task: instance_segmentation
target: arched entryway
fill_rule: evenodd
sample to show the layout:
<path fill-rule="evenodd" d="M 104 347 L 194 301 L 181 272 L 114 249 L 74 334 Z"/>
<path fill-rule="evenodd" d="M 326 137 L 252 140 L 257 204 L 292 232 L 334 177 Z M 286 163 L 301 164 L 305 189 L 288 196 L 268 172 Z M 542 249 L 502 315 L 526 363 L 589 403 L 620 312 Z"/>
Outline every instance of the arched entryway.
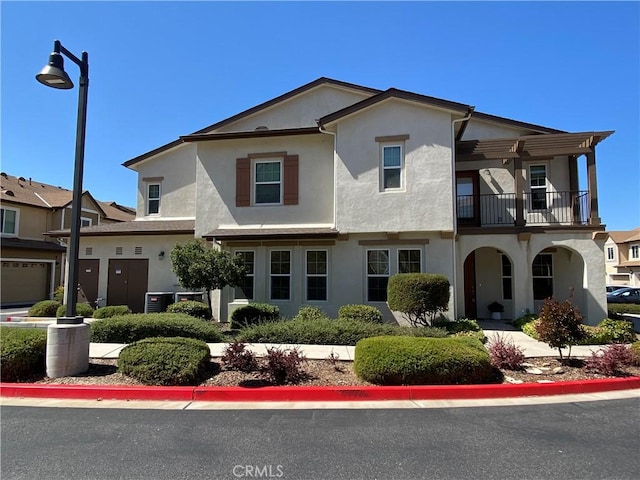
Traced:
<path fill-rule="evenodd" d="M 490 318 L 488 307 L 489 303 L 498 302 L 504 306 L 503 319 L 513 319 L 514 292 L 513 277 L 513 263 L 510 257 L 501 249 L 489 247 L 481 247 L 470 252 L 465 259 L 463 268 L 464 282 L 464 316 L 468 318 Z"/>

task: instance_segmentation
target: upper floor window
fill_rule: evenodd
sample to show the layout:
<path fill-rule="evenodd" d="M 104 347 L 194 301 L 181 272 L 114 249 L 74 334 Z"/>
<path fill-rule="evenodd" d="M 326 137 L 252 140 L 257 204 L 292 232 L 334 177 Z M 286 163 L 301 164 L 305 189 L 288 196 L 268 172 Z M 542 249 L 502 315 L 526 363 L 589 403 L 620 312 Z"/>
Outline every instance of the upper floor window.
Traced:
<path fill-rule="evenodd" d="M 635 260 L 640 259 L 640 244 L 635 244 L 630 246 L 630 259 L 631 259 Z"/>
<path fill-rule="evenodd" d="M 607 257 L 607 261 L 614 261 L 615 259 L 615 251 L 614 247 L 610 246 L 611 247 L 607 247 L 607 251 L 606 253 Z"/>
<path fill-rule="evenodd" d="M 280 204 L 282 201 L 282 164 L 281 160 L 270 160 L 266 161 L 255 161 L 255 204 Z"/>
<path fill-rule="evenodd" d="M 404 161 L 403 154 L 403 149 L 402 145 L 382 145 L 382 190 L 397 190 L 403 188 L 402 175 Z"/>
<path fill-rule="evenodd" d="M 92 226 L 92 219 L 90 218 L 85 217 L 81 217 L 81 227 L 85 227 Z"/>
<path fill-rule="evenodd" d="M 531 194 L 530 206 L 531 210 L 547 210 L 547 184 L 546 165 L 532 165 L 529 170 L 530 176 L 530 196 Z"/>
<path fill-rule="evenodd" d="M 159 214 L 160 203 L 161 187 L 160 183 L 148 183 L 147 186 L 147 215 Z"/>
<path fill-rule="evenodd" d="M 17 226 L 18 222 L 18 209 L 2 208 L 0 210 L 0 215 L 1 233 L 3 234 L 16 235 L 18 230 Z"/>

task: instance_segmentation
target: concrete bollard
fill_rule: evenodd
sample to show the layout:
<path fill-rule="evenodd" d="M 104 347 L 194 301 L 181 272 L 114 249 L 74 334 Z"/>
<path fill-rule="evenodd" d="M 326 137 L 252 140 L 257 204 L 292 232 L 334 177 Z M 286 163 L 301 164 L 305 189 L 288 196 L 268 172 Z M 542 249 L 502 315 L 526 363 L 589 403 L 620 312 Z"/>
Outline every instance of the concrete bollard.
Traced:
<path fill-rule="evenodd" d="M 51 378 L 57 378 L 86 372 L 89 367 L 89 339 L 90 325 L 83 323 L 79 324 L 52 324 L 47 327 L 46 366 L 47 376 Z"/>

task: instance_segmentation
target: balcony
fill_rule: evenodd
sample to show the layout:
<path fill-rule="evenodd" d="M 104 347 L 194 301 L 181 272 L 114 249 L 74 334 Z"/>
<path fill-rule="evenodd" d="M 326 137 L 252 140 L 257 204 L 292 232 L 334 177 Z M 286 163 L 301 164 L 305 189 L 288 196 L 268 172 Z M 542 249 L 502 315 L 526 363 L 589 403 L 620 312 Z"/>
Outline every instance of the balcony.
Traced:
<path fill-rule="evenodd" d="M 540 192 L 524 193 L 521 200 L 513 193 L 481 195 L 458 195 L 457 200 L 457 211 L 458 227 L 507 226 L 518 226 L 518 217 L 522 218 L 524 225 L 531 226 L 560 225 L 572 226 L 588 224 L 590 215 L 590 201 L 588 191 L 554 191 L 552 192 Z M 517 215 L 519 202 L 521 204 L 522 216 Z"/>

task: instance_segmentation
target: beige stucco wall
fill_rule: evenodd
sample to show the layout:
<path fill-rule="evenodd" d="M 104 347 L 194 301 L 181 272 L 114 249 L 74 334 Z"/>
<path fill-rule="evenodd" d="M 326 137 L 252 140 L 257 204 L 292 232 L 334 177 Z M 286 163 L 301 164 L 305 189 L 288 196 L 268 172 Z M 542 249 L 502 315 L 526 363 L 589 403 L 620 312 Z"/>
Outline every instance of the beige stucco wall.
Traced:
<path fill-rule="evenodd" d="M 216 131 L 217 132 L 244 131 L 252 131 L 261 126 L 266 126 L 269 130 L 316 126 L 316 120 L 326 115 L 369 97 L 371 94 L 349 90 L 328 85 L 322 85 L 265 110 L 240 120 Z"/>
<path fill-rule="evenodd" d="M 196 191 L 196 144 L 190 143 L 170 150 L 157 156 L 151 161 L 142 162 L 135 167 L 138 173 L 137 218 L 153 219 L 158 218 L 166 219 L 177 218 L 191 218 L 195 217 Z M 161 190 L 160 211 L 159 215 L 146 215 L 146 194 L 147 183 L 144 178 L 161 178 Z M 150 183 L 158 183 L 154 181 Z"/>
<path fill-rule="evenodd" d="M 108 271 L 109 259 L 149 259 L 148 284 L 148 291 L 183 291 L 171 269 L 170 253 L 175 244 L 185 242 L 194 238 L 190 235 L 169 235 L 165 236 L 153 235 L 143 236 L 121 236 L 81 237 L 80 244 L 79 259 L 100 259 L 98 297 L 107 299 Z M 123 247 L 123 255 L 115 256 L 116 247 Z M 136 256 L 135 247 L 142 247 L 142 254 Z M 92 247 L 92 255 L 86 255 L 86 247 Z M 158 258 L 161 251 L 165 253 L 163 260 Z"/>
<path fill-rule="evenodd" d="M 251 226 L 333 225 L 333 139 L 329 135 L 311 135 L 262 139 L 228 140 L 199 143 L 197 153 L 197 184 L 198 200 L 196 214 L 196 236 L 201 236 L 218 227 Z M 273 205 L 242 207 L 236 207 L 236 159 L 246 157 L 252 153 L 285 152 L 299 156 L 299 196 L 297 205 Z"/>
<path fill-rule="evenodd" d="M 507 126 L 476 119 L 472 117 L 465 130 L 462 140 L 485 139 L 513 138 L 522 135 L 526 135 L 532 132 L 521 128 Z"/>
<path fill-rule="evenodd" d="M 337 129 L 336 203 L 338 231 L 345 232 L 411 231 L 418 230 L 453 230 L 452 201 L 452 183 L 450 114 L 435 109 L 420 107 L 398 100 L 390 100 L 339 122 Z M 404 188 L 400 191 L 381 191 L 380 167 L 381 163 L 380 143 L 374 141 L 377 136 L 409 135 L 409 139 L 405 141 L 405 157 Z"/>
<path fill-rule="evenodd" d="M 8 234 L 2 236 L 15 237 L 19 237 L 24 239 L 41 240 L 45 240 L 43 233 L 49 230 L 50 220 L 49 210 L 20 204 L 14 204 L 7 202 L 3 202 L 2 207 L 7 209 L 16 210 L 16 222 L 17 226 L 16 231 L 16 235 Z"/>

